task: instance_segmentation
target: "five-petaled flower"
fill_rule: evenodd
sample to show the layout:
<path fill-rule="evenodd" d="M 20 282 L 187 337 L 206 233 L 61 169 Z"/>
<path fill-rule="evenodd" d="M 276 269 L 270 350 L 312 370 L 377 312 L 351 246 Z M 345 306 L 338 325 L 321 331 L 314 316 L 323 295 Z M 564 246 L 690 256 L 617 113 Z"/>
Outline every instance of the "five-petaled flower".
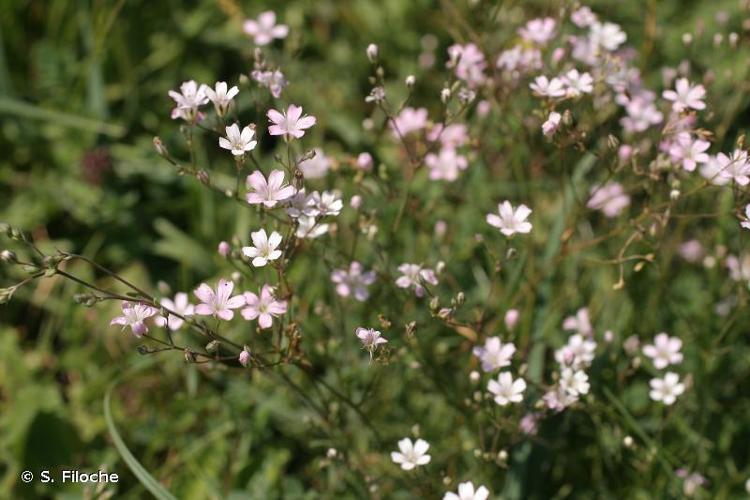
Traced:
<path fill-rule="evenodd" d="M 499 337 L 490 337 L 485 340 L 484 346 L 477 346 L 473 348 L 473 354 L 480 359 L 483 372 L 491 372 L 510 365 L 511 359 L 516 350 L 514 343 L 503 343 Z"/>
<path fill-rule="evenodd" d="M 168 298 L 162 298 L 160 302 L 162 306 L 172 312 L 184 317 L 188 317 L 194 315 L 194 306 L 190 304 L 188 294 L 183 292 L 180 292 L 175 295 L 174 301 Z M 181 328 L 184 323 L 184 319 L 173 314 L 167 313 L 166 317 L 160 315 L 155 318 L 155 324 L 161 327 L 167 326 L 170 330 L 175 331 Z"/>
<path fill-rule="evenodd" d="M 372 360 L 374 350 L 381 344 L 388 343 L 387 339 L 383 338 L 380 331 L 375 330 L 371 328 L 358 327 L 355 332 L 357 337 L 359 338 L 362 343 L 364 349 L 368 351 L 370 356 L 370 360 Z"/>
<path fill-rule="evenodd" d="M 421 265 L 408 263 L 404 263 L 397 268 L 402 274 L 395 282 L 398 287 L 403 288 L 408 288 L 413 287 L 416 297 L 423 297 L 425 292 L 424 284 L 437 285 L 438 281 L 435 273 L 432 269 L 424 268 Z"/>
<path fill-rule="evenodd" d="M 497 380 L 491 379 L 487 387 L 489 392 L 494 395 L 494 400 L 499 406 L 504 406 L 510 403 L 517 403 L 523 401 L 523 394 L 526 389 L 526 383 L 524 379 L 520 377 L 514 380 L 510 372 L 506 371 L 500 373 Z"/>
<path fill-rule="evenodd" d="M 269 237 L 264 229 L 259 230 L 251 233 L 251 239 L 254 246 L 247 246 L 242 248 L 243 254 L 252 260 L 253 267 L 264 267 L 268 262 L 276 260 L 282 255 L 282 251 L 277 249 L 282 241 L 282 236 L 274 230 Z"/>
<path fill-rule="evenodd" d="M 348 270 L 344 269 L 336 269 L 331 274 L 331 281 L 336 284 L 336 291 L 340 296 L 345 297 L 353 296 L 357 300 L 361 302 L 366 301 L 369 296 L 369 292 L 368 287 L 376 281 L 376 273 L 373 271 L 364 271 L 363 265 L 356 261 L 352 261 Z"/>
<path fill-rule="evenodd" d="M 296 191 L 295 188 L 284 183 L 285 173 L 281 170 L 272 170 L 267 180 L 260 171 L 256 171 L 249 175 L 246 180 L 249 191 L 246 195 L 246 201 L 250 204 L 262 204 L 268 208 L 272 208 L 279 202 L 287 200 L 295 195 Z"/>
<path fill-rule="evenodd" d="M 673 111 L 679 113 L 691 108 L 697 110 L 703 110 L 706 106 L 703 101 L 706 95 L 705 88 L 701 85 L 691 86 L 687 78 L 681 78 L 676 81 L 675 90 L 665 90 L 662 95 L 665 99 L 673 102 L 672 107 Z"/>
<path fill-rule="evenodd" d="M 201 301 L 194 309 L 195 314 L 215 317 L 229 322 L 234 316 L 233 310 L 241 307 L 246 303 L 242 295 L 231 296 L 234 288 L 234 284 L 231 280 L 220 279 L 214 291 L 207 283 L 202 283 L 194 292 L 195 296 Z"/>
<path fill-rule="evenodd" d="M 249 320 L 258 319 L 258 323 L 261 329 L 266 329 L 272 327 L 273 318 L 281 316 L 287 312 L 287 301 L 277 300 L 274 295 L 275 289 L 266 283 L 260 290 L 260 295 L 250 292 L 244 292 L 244 298 L 246 306 L 240 312 L 244 319 Z"/>
<path fill-rule="evenodd" d="M 686 391 L 684 384 L 679 382 L 679 376 L 675 373 L 671 372 L 667 372 L 663 378 L 654 378 L 650 380 L 650 384 L 651 390 L 649 394 L 652 400 L 661 402 L 666 405 L 670 405 L 674 403 L 677 397 Z"/>
<path fill-rule="evenodd" d="M 431 456 L 426 453 L 430 446 L 424 439 L 417 439 L 414 443 L 408 437 L 398 441 L 399 452 L 391 452 L 391 458 L 394 463 L 399 464 L 403 470 L 411 470 L 421 465 L 425 465 L 431 461 Z"/>
<path fill-rule="evenodd" d="M 206 86 L 204 90 L 208 98 L 214 105 L 216 111 L 219 116 L 224 116 L 228 110 L 233 98 L 240 92 L 237 86 L 232 86 L 229 90 L 226 82 L 221 81 L 215 83 L 215 89 Z"/>
<path fill-rule="evenodd" d="M 671 364 L 678 364 L 682 362 L 683 356 L 680 351 L 682 347 L 682 341 L 677 337 L 671 337 L 665 333 L 660 333 L 654 337 L 654 343 L 643 346 L 643 353 L 648 357 L 652 359 L 655 368 L 660 370 L 665 368 Z"/>
<path fill-rule="evenodd" d="M 291 138 L 300 138 L 304 136 L 305 130 L 311 128 L 316 122 L 316 117 L 302 114 L 303 108 L 292 104 L 286 111 L 282 112 L 272 109 L 267 112 L 267 116 L 272 124 L 269 128 L 269 135 L 284 135 L 287 140 Z"/>
<path fill-rule="evenodd" d="M 257 141 L 253 140 L 255 133 L 254 129 L 250 126 L 246 126 L 240 131 L 238 124 L 233 124 L 225 128 L 227 138 L 219 137 L 219 143 L 220 147 L 231 151 L 232 155 L 237 156 L 242 156 L 256 147 Z"/>
<path fill-rule="evenodd" d="M 532 224 L 526 220 L 531 213 L 533 211 L 521 203 L 515 211 L 509 201 L 505 201 L 498 205 L 498 214 L 491 213 L 486 216 L 487 223 L 501 230 L 499 231 L 506 236 L 510 237 L 517 233 L 529 233 L 532 229 Z"/>
<path fill-rule="evenodd" d="M 243 27 L 243 31 L 249 36 L 253 37 L 255 44 L 260 46 L 269 44 L 275 39 L 284 39 L 288 34 L 289 30 L 288 26 L 281 24 L 276 25 L 276 14 L 272 11 L 265 11 L 259 15 L 257 19 L 249 19 L 244 22 Z"/>
<path fill-rule="evenodd" d="M 139 338 L 149 331 L 145 320 L 158 313 L 157 309 L 145 304 L 125 301 L 122 304 L 122 315 L 112 319 L 110 325 L 122 325 L 124 330 L 125 327 L 130 327 L 134 335 Z"/>
<path fill-rule="evenodd" d="M 442 500 L 486 500 L 489 495 L 489 490 L 484 486 L 480 486 L 475 489 L 474 484 L 470 481 L 459 483 L 457 493 L 450 492 L 446 492 Z"/>

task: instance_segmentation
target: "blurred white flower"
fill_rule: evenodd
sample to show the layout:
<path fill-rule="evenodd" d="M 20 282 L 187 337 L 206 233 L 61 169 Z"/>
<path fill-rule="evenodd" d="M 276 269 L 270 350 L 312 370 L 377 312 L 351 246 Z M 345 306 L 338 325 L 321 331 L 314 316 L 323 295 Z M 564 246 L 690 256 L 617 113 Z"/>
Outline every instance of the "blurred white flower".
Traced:
<path fill-rule="evenodd" d="M 665 368 L 671 364 L 678 364 L 682 362 L 683 356 L 681 352 L 682 343 L 681 339 L 674 337 L 670 337 L 665 333 L 660 333 L 654 337 L 654 344 L 648 344 L 643 346 L 643 354 L 652 359 L 655 368 L 660 370 Z"/>
<path fill-rule="evenodd" d="M 484 346 L 478 346 L 474 347 L 472 352 L 480 360 L 483 371 L 487 372 L 491 372 L 510 365 L 511 359 L 516 350 L 514 343 L 503 343 L 499 337 L 490 337 L 485 340 Z"/>
<path fill-rule="evenodd" d="M 480 486 L 476 489 L 471 481 L 459 483 L 457 493 L 450 492 L 446 492 L 442 500 L 486 500 L 489 495 L 489 490 L 484 486 Z"/>
<path fill-rule="evenodd" d="M 391 458 L 394 463 L 399 464 L 403 470 L 411 470 L 419 466 L 425 465 L 431 461 L 431 456 L 427 454 L 430 445 L 424 439 L 418 439 L 413 443 L 408 437 L 398 441 L 399 452 L 391 452 Z"/>
<path fill-rule="evenodd" d="M 673 404 L 678 396 L 684 393 L 685 385 L 679 382 L 679 376 L 675 373 L 671 372 L 667 372 L 663 378 L 654 378 L 650 380 L 650 384 L 651 390 L 649 394 L 652 400 L 661 402 L 666 405 L 670 405 Z"/>
<path fill-rule="evenodd" d="M 517 403 L 523 401 L 523 394 L 526 389 L 526 382 L 522 377 L 514 380 L 511 373 L 506 371 L 499 374 L 497 380 L 491 379 L 488 384 L 488 391 L 494 395 L 494 400 L 499 406 L 504 406 L 510 403 Z"/>
<path fill-rule="evenodd" d="M 488 224 L 499 229 L 503 235 L 510 237 L 517 233 L 529 233 L 532 229 L 532 224 L 527 221 L 528 216 L 531 214 L 532 210 L 525 205 L 521 204 L 515 211 L 509 201 L 505 201 L 498 205 L 498 214 L 491 213 L 486 215 L 486 220 Z"/>
<path fill-rule="evenodd" d="M 288 26 L 281 24 L 276 25 L 276 14 L 272 11 L 265 11 L 259 15 L 257 19 L 250 19 L 245 21 L 243 25 L 243 31 L 249 36 L 253 37 L 255 44 L 260 46 L 269 44 L 275 39 L 284 39 L 288 34 L 289 30 Z"/>

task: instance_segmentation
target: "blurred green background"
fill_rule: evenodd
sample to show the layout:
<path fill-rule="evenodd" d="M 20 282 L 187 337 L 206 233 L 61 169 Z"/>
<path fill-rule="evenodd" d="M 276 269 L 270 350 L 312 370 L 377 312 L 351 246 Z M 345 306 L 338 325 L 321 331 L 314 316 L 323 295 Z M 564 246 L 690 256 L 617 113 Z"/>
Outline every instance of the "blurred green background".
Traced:
<path fill-rule="evenodd" d="M 240 32 L 240 21 L 271 7 L 291 29 L 289 38 L 269 49 L 291 83 L 283 95 L 317 117 L 319 125 L 306 138 L 306 146 L 322 145 L 328 155 L 344 157 L 368 150 L 386 162 L 396 160 L 361 127 L 371 108 L 364 103 L 371 68 L 363 53 L 367 43 L 378 42 L 388 76 L 395 81 L 417 74 L 416 104 L 437 108 L 447 46 L 486 29 L 493 34 L 488 44 L 496 50 L 515 37 L 515 28 L 530 16 L 555 14 L 564 1 L 502 1 L 496 25 L 487 14 L 499 3 L 415 0 L 160 1 L 0 0 L 0 219 L 30 231 L 45 250 L 57 248 L 80 252 L 154 290 L 161 279 L 179 291 L 227 271 L 214 250 L 218 242 L 251 229 L 249 219 L 191 179 L 181 178 L 153 151 L 152 138 L 158 134 L 170 148 L 180 148 L 179 124 L 169 119 L 172 103 L 166 93 L 185 80 L 236 82 L 252 69 L 252 44 Z M 84 308 L 71 303 L 76 286 L 54 278 L 20 290 L 14 301 L 0 309 L 0 498 L 79 498 L 81 487 L 24 486 L 18 479 L 20 471 L 50 469 L 63 465 L 90 471 L 103 465 L 120 475 L 116 498 L 142 498 L 147 495 L 112 444 L 103 413 L 103 396 L 114 382 L 112 413 L 125 442 L 144 466 L 179 498 L 366 498 L 368 481 L 344 466 L 320 467 L 329 446 L 358 449 L 362 470 L 386 455 L 415 422 L 450 435 L 451 400 L 426 392 L 407 403 L 400 383 L 385 384 L 377 394 L 393 422 L 382 450 L 357 431 L 356 416 L 334 408 L 349 425 L 340 444 L 308 429 L 309 411 L 278 377 L 212 370 L 185 364 L 179 355 L 140 356 L 131 337 L 107 326 L 117 307 Z M 689 269 L 669 274 L 674 263 L 662 262 L 666 273 L 659 290 L 633 280 L 625 297 L 610 301 L 612 268 L 578 282 L 579 264 L 561 268 L 539 286 L 540 302 L 528 308 L 542 315 L 523 319 L 527 329 L 556 330 L 562 318 L 600 291 L 600 323 L 620 332 L 649 334 L 666 325 L 691 331 L 688 367 L 707 389 L 689 401 L 692 417 L 661 435 L 657 413 L 648 413 L 645 384 L 625 390 L 626 409 L 603 400 L 601 414 L 567 413 L 549 424 L 550 434 L 566 434 L 565 445 L 525 447 L 516 454 L 505 481 L 507 498 L 617 498 L 616 494 L 649 499 L 653 490 L 679 497 L 679 490 L 657 466 L 642 465 L 643 456 L 623 457 L 620 442 L 633 412 L 649 435 L 682 444 L 678 449 L 711 477 L 727 480 L 710 486 L 722 497 L 733 498 L 748 467 L 749 362 L 746 336 L 733 352 L 726 340 L 738 340 L 749 323 L 744 315 L 733 316 L 730 334 L 722 333 L 721 350 L 711 349 L 719 328 L 708 308 L 723 292 L 725 274 L 717 268 L 709 277 Z M 747 47 L 734 51 L 714 49 L 712 33 L 742 32 L 747 14 L 736 0 L 710 2 L 675 0 L 623 2 L 613 0 L 592 2 L 595 11 L 626 29 L 648 84 L 660 89 L 661 67 L 689 59 L 696 74 L 713 73 L 711 123 L 726 148 L 748 124 Z M 350 312 L 338 340 L 313 335 L 309 349 L 318 355 L 316 367 L 359 397 L 369 378 L 360 353 L 351 348 L 351 366 L 331 366 L 324 352 L 337 342 L 349 341 L 357 318 L 377 319 L 360 308 Z M 446 352 L 459 344 L 454 338 L 429 348 L 437 386 L 462 370 Z M 508 171 L 544 162 L 545 151 L 521 140 L 504 160 Z M 452 238 L 458 243 L 486 230 L 475 206 L 464 207 Z M 310 296 L 332 297 L 326 270 L 311 263 L 305 271 Z M 499 194 L 475 175 L 466 189 L 488 208 Z M 437 36 L 434 67 L 419 68 L 425 34 Z M 401 255 L 419 261 L 425 252 L 406 227 Z M 200 163 L 227 157 L 206 141 L 196 151 Z M 107 283 L 84 266 L 71 266 L 71 272 Z M 710 235 L 731 246 L 731 232 L 719 228 Z M 493 137 L 498 151 L 515 141 L 511 135 Z M 476 248 L 458 245 L 460 261 L 472 258 Z M 623 428 L 596 421 L 612 411 Z M 532 184 L 548 192 L 558 185 L 556 178 Z M 457 434 L 445 440 L 458 450 L 465 436 Z M 263 122 L 246 101 L 243 116 Z M 276 143 L 264 139 L 260 148 L 269 156 Z M 689 48 L 680 41 L 686 31 L 696 35 Z M 611 366 L 601 366 L 602 377 L 615 378 Z M 496 477 L 492 466 L 474 480 Z M 468 269 L 460 278 L 466 282 L 479 278 Z M 552 284 L 564 291 L 560 297 L 549 297 Z M 633 312 L 644 309 L 661 313 L 639 317 Z M 577 450 L 576 463 L 566 461 L 569 450 Z M 383 313 L 397 315 L 399 304 Z"/>

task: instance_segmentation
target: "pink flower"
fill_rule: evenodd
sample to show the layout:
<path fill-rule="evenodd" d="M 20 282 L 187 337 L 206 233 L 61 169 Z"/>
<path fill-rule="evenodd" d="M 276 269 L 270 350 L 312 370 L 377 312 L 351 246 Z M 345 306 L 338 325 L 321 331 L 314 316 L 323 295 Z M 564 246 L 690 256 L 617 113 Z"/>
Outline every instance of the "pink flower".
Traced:
<path fill-rule="evenodd" d="M 622 186 L 616 182 L 609 182 L 602 186 L 595 185 L 590 189 L 591 197 L 587 203 L 587 208 L 597 210 L 601 210 L 604 215 L 609 218 L 617 217 L 630 203 L 630 198 L 625 192 Z"/>
<path fill-rule="evenodd" d="M 499 337 L 490 337 L 485 340 L 484 346 L 477 346 L 473 348 L 472 353 L 479 358 L 483 371 L 488 372 L 492 372 L 496 370 L 510 365 L 512 357 L 516 350 L 515 344 L 511 343 L 503 343 Z"/>
<path fill-rule="evenodd" d="M 593 329 L 590 320 L 588 308 L 579 308 L 575 316 L 570 316 L 565 318 L 562 326 L 565 331 L 574 331 L 579 334 L 590 338 L 593 334 Z"/>
<path fill-rule="evenodd" d="M 504 321 L 507 331 L 513 331 L 520 317 L 520 312 L 516 309 L 509 309 L 506 313 L 504 317 Z"/>
<path fill-rule="evenodd" d="M 296 192 L 295 188 L 284 183 L 285 173 L 280 170 L 273 170 L 269 175 L 267 180 L 260 171 L 256 171 L 247 177 L 247 181 L 248 188 L 252 190 L 246 194 L 246 199 L 249 204 L 262 204 L 268 208 L 274 207 L 278 202 L 286 200 L 292 197 Z"/>
<path fill-rule="evenodd" d="M 425 164 L 430 170 L 429 176 L 431 180 L 445 180 L 451 182 L 457 179 L 460 171 L 466 169 L 468 165 L 467 159 L 463 155 L 458 155 L 454 149 L 449 149 L 443 148 L 437 156 L 433 153 L 428 153 L 425 157 Z"/>
<path fill-rule="evenodd" d="M 395 137 L 405 136 L 412 132 L 418 131 L 426 127 L 428 118 L 428 111 L 424 108 L 415 109 L 410 107 L 405 107 L 395 119 L 389 123 Z"/>
<path fill-rule="evenodd" d="M 499 231 L 506 236 L 511 237 L 516 233 L 529 233 L 532 229 L 532 224 L 526 220 L 531 213 L 533 211 L 523 204 L 519 205 L 515 211 L 509 201 L 505 201 L 498 205 L 498 214 L 489 213 L 486 217 L 487 223 L 501 230 Z"/>
<path fill-rule="evenodd" d="M 425 292 L 424 283 L 429 284 L 434 286 L 438 284 L 437 276 L 432 269 L 425 268 L 423 269 L 421 265 L 405 263 L 397 268 L 402 274 L 395 282 L 398 287 L 403 288 L 408 288 L 413 287 L 416 297 L 423 297 Z"/>
<path fill-rule="evenodd" d="M 471 43 L 465 45 L 455 44 L 448 48 L 448 52 L 450 59 L 449 66 L 455 66 L 455 73 L 458 78 L 465 81 L 470 88 L 481 85 L 485 78 L 485 76 L 483 72 L 486 66 L 484 55 L 475 44 Z"/>
<path fill-rule="evenodd" d="M 518 33 L 525 41 L 536 43 L 540 45 L 544 45 L 554 37 L 555 34 L 556 20 L 550 17 L 538 18 L 528 21 L 524 27 L 518 29 Z"/>
<path fill-rule="evenodd" d="M 253 320 L 257 318 L 259 326 L 262 330 L 272 327 L 273 317 L 283 316 L 287 311 L 287 302 L 276 300 L 274 296 L 274 288 L 266 283 L 260 291 L 260 296 L 250 292 L 244 292 L 244 300 L 247 306 L 241 310 L 242 317 L 247 320 Z"/>
<path fill-rule="evenodd" d="M 327 173 L 331 166 L 331 159 L 327 156 L 321 148 L 313 148 L 314 156 L 302 160 L 298 162 L 298 166 L 304 175 L 304 179 L 316 179 L 324 177 Z"/>
<path fill-rule="evenodd" d="M 288 34 L 288 26 L 280 24 L 276 26 L 276 14 L 272 11 L 265 11 L 258 16 L 257 20 L 246 20 L 243 25 L 243 31 L 248 35 L 254 38 L 254 42 L 258 45 L 267 45 L 275 39 L 284 39 Z"/>
<path fill-rule="evenodd" d="M 468 142 L 469 138 L 466 125 L 459 123 L 452 124 L 445 126 L 441 123 L 437 123 L 432 127 L 427 135 L 427 140 L 434 142 L 439 140 L 443 149 L 455 149 L 464 145 Z"/>
<path fill-rule="evenodd" d="M 679 78 L 675 85 L 675 90 L 665 90 L 662 95 L 664 99 L 668 100 L 673 102 L 672 107 L 673 111 L 679 113 L 688 109 L 703 110 L 706 106 L 703 101 L 706 95 L 705 88 L 701 85 L 691 86 L 689 82 L 686 78 Z"/>
<path fill-rule="evenodd" d="M 288 108 L 286 112 L 280 112 L 274 109 L 268 110 L 267 115 L 270 122 L 274 124 L 269 127 L 269 135 L 284 135 L 288 140 L 290 137 L 301 138 L 305 134 L 304 130 L 311 128 L 316 122 L 316 117 L 307 115 L 302 116 L 303 108 L 292 104 Z"/>
<path fill-rule="evenodd" d="M 699 139 L 693 140 L 688 132 L 681 132 L 676 137 L 669 150 L 672 161 L 681 163 L 683 168 L 688 171 L 694 171 L 698 163 L 707 163 L 709 160 L 709 155 L 705 152 L 710 146 L 710 142 Z"/>
<path fill-rule="evenodd" d="M 744 187 L 750 183 L 750 163 L 748 159 L 747 151 L 737 149 L 729 156 L 723 153 L 717 154 L 717 160 L 719 167 L 718 177 L 722 178 L 728 182 L 732 180 L 737 184 Z"/>
<path fill-rule="evenodd" d="M 145 321 L 148 318 L 158 313 L 157 309 L 142 303 L 136 303 L 125 301 L 122 304 L 122 315 L 112 319 L 109 325 L 122 325 L 124 330 L 125 327 L 130 327 L 134 335 L 139 338 L 149 331 Z"/>
<path fill-rule="evenodd" d="M 241 295 L 231 296 L 235 284 L 231 281 L 220 279 L 215 290 L 211 289 L 207 284 L 203 283 L 194 291 L 195 296 L 202 302 L 193 309 L 197 315 L 213 316 L 229 322 L 234 316 L 234 312 L 231 310 L 241 307 L 245 304 L 245 300 Z"/>
<path fill-rule="evenodd" d="M 360 327 L 358 327 L 355 332 L 357 336 L 363 344 L 363 348 L 369 352 L 370 356 L 370 360 L 372 360 L 373 353 L 378 346 L 378 345 L 389 342 L 381 336 L 381 332 L 371 329 Z"/>
<path fill-rule="evenodd" d="M 565 74 L 562 78 L 562 80 L 566 87 L 566 95 L 569 97 L 577 97 L 583 94 L 587 94 L 593 92 L 593 79 L 588 72 L 580 73 L 576 69 L 572 69 Z"/>
<path fill-rule="evenodd" d="M 174 300 L 164 298 L 160 300 L 161 305 L 175 313 L 185 317 L 193 316 L 194 312 L 194 306 L 190 304 L 188 294 L 181 292 L 176 294 Z M 177 316 L 168 313 L 166 318 L 163 316 L 158 316 L 155 318 L 155 322 L 158 326 L 163 327 L 166 325 L 170 330 L 175 331 L 181 328 L 184 323 L 183 319 Z"/>
<path fill-rule="evenodd" d="M 655 368 L 660 370 L 665 368 L 671 364 L 678 364 L 682 362 L 683 356 L 680 351 L 682 347 L 682 341 L 677 337 L 671 337 L 665 333 L 660 333 L 654 337 L 654 343 L 643 346 L 643 353 L 648 357 L 652 359 Z"/>
<path fill-rule="evenodd" d="M 369 296 L 368 286 L 374 283 L 376 279 L 376 273 L 373 271 L 365 271 L 362 265 L 359 262 L 355 261 L 350 264 L 348 271 L 344 269 L 336 269 L 331 274 L 331 281 L 336 284 L 336 292 L 343 297 L 348 297 L 353 295 L 355 299 L 361 302 L 366 301 Z"/>
<path fill-rule="evenodd" d="M 282 72 L 278 70 L 270 71 L 252 70 L 251 76 L 260 86 L 268 88 L 272 96 L 276 98 L 279 98 L 283 89 L 288 83 L 288 82 Z"/>

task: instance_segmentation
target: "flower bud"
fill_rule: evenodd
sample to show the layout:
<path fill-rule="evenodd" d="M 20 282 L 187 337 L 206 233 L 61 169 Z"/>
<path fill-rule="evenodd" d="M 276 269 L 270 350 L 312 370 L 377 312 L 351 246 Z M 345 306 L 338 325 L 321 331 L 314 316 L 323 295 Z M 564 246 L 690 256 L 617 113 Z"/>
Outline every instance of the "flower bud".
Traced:
<path fill-rule="evenodd" d="M 372 170 L 373 164 L 373 158 L 368 152 L 364 152 L 359 154 L 356 160 L 356 167 L 364 171 L 368 171 Z"/>
<path fill-rule="evenodd" d="M 202 169 L 197 172 L 196 176 L 198 180 L 202 183 L 206 185 L 210 185 L 210 177 L 208 172 Z"/>
<path fill-rule="evenodd" d="M 223 257 L 228 257 L 231 252 L 231 247 L 228 242 L 224 241 L 221 241 L 218 246 L 218 253 Z"/>
<path fill-rule="evenodd" d="M 356 210 L 357 210 L 361 207 L 362 203 L 362 197 L 359 195 L 354 195 L 350 200 L 350 207 Z"/>
<path fill-rule="evenodd" d="M 367 46 L 366 51 L 367 56 L 370 62 L 373 63 L 377 61 L 378 55 L 379 50 L 377 45 L 373 43 L 372 43 Z"/>
<path fill-rule="evenodd" d="M 17 256 L 14 251 L 8 250 L 3 250 L 0 254 L 0 261 L 6 262 L 9 263 L 17 263 Z"/>
<path fill-rule="evenodd" d="M 416 79 L 414 75 L 408 75 L 405 80 L 405 84 L 407 88 L 411 90 L 414 86 L 416 82 Z"/>
<path fill-rule="evenodd" d="M 161 139 L 157 136 L 156 135 L 153 139 L 153 144 L 158 154 L 166 159 L 169 155 L 168 151 L 166 148 L 163 144 Z"/>
<path fill-rule="evenodd" d="M 250 361 L 250 351 L 248 347 L 246 346 L 245 345 L 243 350 L 239 355 L 239 363 L 244 367 L 246 367 Z"/>
<path fill-rule="evenodd" d="M 504 319 L 505 326 L 508 331 L 513 331 L 519 319 L 520 315 L 519 311 L 516 309 L 511 309 L 506 312 Z"/>
<path fill-rule="evenodd" d="M 446 87 L 441 90 L 441 92 L 440 96 L 441 102 L 446 103 L 450 100 L 451 95 L 451 91 L 450 89 Z"/>
<path fill-rule="evenodd" d="M 212 340 L 207 344 L 205 348 L 207 352 L 213 352 L 217 351 L 220 345 L 219 341 L 217 340 Z"/>

